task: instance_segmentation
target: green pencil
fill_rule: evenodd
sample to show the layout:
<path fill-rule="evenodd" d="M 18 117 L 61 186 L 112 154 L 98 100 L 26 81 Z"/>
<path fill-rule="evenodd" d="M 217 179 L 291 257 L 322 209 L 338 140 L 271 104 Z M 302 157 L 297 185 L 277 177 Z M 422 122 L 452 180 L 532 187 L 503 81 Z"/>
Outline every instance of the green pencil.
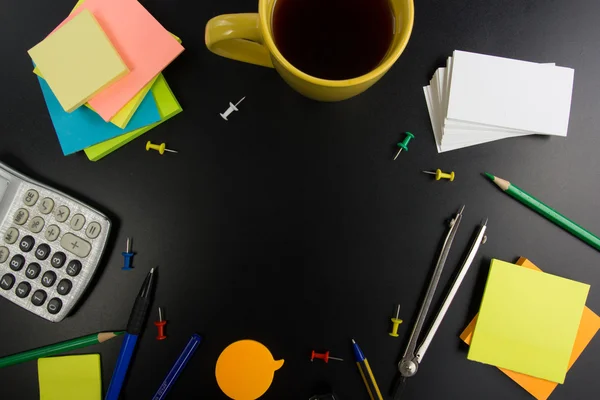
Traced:
<path fill-rule="evenodd" d="M 37 359 L 39 358 L 52 356 L 72 350 L 77 349 L 104 342 L 124 333 L 121 331 L 119 332 L 105 332 L 97 333 L 58 343 L 12 355 L 0 358 L 0 368 L 17 364 Z"/>
<path fill-rule="evenodd" d="M 488 173 L 484 174 L 502 190 L 523 204 L 529 207 L 560 227 L 572 234 L 597 250 L 600 250 L 600 238 L 559 213 L 508 181 L 497 177 Z"/>

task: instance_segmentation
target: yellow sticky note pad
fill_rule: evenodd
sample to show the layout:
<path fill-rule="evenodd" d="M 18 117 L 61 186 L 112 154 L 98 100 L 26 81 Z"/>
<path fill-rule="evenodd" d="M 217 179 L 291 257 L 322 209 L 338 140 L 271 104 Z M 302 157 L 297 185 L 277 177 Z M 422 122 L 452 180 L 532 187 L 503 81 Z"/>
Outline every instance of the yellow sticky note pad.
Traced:
<path fill-rule="evenodd" d="M 28 52 L 34 62 L 39 69 L 65 111 L 70 112 L 79 107 L 104 88 L 127 74 L 129 70 L 90 11 L 85 10 L 51 34 Z"/>
<path fill-rule="evenodd" d="M 101 400 L 102 396 L 101 369 L 100 354 L 91 354 L 89 355 L 79 355 L 58 357 L 42 358 L 38 360 L 38 374 L 40 389 L 40 400 Z"/>
<path fill-rule="evenodd" d="M 589 290 L 589 285 L 541 272 L 536 271 L 494 259 L 491 266 L 480 310 L 468 355 L 468 359 L 492 365 L 558 383 L 563 384 Z"/>

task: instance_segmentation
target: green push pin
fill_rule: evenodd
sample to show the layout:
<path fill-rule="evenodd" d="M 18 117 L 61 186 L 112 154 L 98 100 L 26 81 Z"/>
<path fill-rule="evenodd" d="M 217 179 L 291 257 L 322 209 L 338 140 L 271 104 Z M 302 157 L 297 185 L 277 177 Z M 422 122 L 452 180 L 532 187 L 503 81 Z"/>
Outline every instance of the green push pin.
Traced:
<path fill-rule="evenodd" d="M 405 132 L 406 136 L 402 142 L 397 143 L 397 146 L 400 148 L 398 152 L 394 158 L 395 161 L 399 155 L 402 151 L 403 150 L 408 151 L 408 145 L 411 140 L 415 138 L 413 134 L 409 132 Z"/>

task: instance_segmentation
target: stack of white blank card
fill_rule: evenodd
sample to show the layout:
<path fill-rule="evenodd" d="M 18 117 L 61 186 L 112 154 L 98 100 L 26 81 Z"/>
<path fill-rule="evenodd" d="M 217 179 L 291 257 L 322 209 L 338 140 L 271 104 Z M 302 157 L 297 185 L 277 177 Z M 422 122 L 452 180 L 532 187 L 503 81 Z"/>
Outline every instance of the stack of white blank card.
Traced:
<path fill-rule="evenodd" d="M 530 135 L 552 135 L 566 137 L 568 128 L 574 77 L 574 70 L 570 68 L 558 67 L 553 64 L 540 64 L 460 51 L 456 51 L 448 58 L 446 67 L 437 69 L 428 87 L 423 87 L 438 151 L 443 152 L 511 137 Z"/>

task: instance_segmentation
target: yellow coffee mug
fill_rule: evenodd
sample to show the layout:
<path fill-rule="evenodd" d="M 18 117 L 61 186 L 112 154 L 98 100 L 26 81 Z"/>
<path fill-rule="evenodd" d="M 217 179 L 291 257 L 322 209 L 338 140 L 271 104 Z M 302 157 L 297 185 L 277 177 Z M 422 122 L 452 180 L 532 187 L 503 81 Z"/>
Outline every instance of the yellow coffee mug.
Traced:
<path fill-rule="evenodd" d="M 286 60 L 276 46 L 273 38 L 272 17 L 275 0 L 259 0 L 259 10 L 257 14 L 250 13 L 221 15 L 210 20 L 207 24 L 205 34 L 206 45 L 210 51 L 221 56 L 267 67 L 275 68 L 287 83 L 298 92 L 310 98 L 321 101 L 339 101 L 347 99 L 362 93 L 374 84 L 387 72 L 400 56 L 407 44 L 411 34 L 414 18 L 414 5 L 413 0 L 390 0 L 395 20 L 395 32 L 391 46 L 383 61 L 372 71 L 362 76 L 344 80 L 329 80 L 317 78 L 304 73 L 296 68 Z"/>

